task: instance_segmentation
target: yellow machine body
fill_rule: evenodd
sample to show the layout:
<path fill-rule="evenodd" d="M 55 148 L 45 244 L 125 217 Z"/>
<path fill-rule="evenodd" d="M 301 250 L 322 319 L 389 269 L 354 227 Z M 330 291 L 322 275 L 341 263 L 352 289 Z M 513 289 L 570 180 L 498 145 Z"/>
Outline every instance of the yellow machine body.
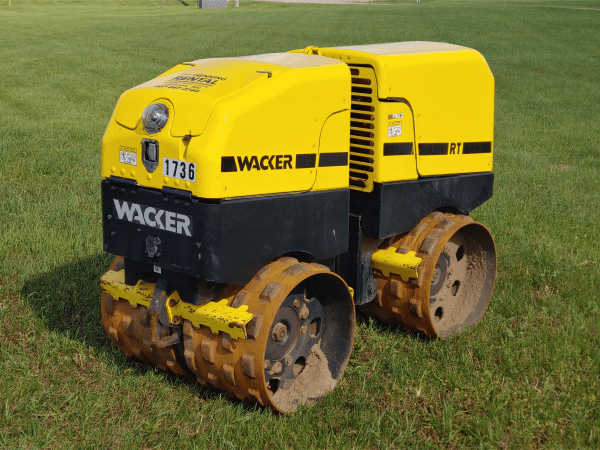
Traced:
<path fill-rule="evenodd" d="M 409 42 L 332 48 L 310 47 L 285 53 L 198 60 L 180 64 L 149 81 L 125 92 L 120 98 L 102 140 L 101 181 L 104 250 L 118 256 L 101 280 L 103 325 L 111 341 L 128 355 L 227 392 L 231 396 L 286 412 L 322 398 L 340 381 L 353 347 L 356 307 L 379 319 L 428 336 L 446 338 L 481 319 L 490 301 L 497 267 L 493 236 L 467 215 L 493 195 L 494 80 L 486 61 L 476 50 L 444 43 Z"/>
<path fill-rule="evenodd" d="M 102 178 L 113 176 L 134 180 L 141 186 L 158 189 L 166 187 L 189 191 L 195 197 L 215 199 L 289 192 L 316 191 L 348 187 L 348 166 L 318 165 L 322 153 L 347 153 L 349 139 L 350 78 L 348 65 L 334 59 L 297 54 L 282 53 L 233 58 L 199 60 L 177 66 L 158 77 L 125 92 L 120 98 L 102 142 Z M 154 103 L 164 103 L 169 109 L 168 123 L 160 132 L 150 135 L 145 131 L 140 117 L 145 107 Z M 158 167 L 149 174 L 140 164 L 142 157 L 139 143 L 143 137 L 155 140 L 160 143 Z M 164 157 L 195 164 L 195 181 L 167 174 Z M 120 157 L 122 152 L 136 153 L 136 157 L 128 159 Z M 137 161 L 136 165 L 124 163 L 123 159 Z"/>

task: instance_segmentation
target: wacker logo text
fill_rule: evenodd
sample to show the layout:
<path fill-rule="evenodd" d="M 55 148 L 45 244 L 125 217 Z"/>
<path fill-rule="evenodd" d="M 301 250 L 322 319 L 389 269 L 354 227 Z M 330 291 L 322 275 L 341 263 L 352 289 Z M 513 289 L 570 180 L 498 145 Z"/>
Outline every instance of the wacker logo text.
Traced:
<path fill-rule="evenodd" d="M 114 210 L 118 219 L 127 221 L 179 234 L 184 234 L 190 237 L 192 236 L 192 220 L 190 216 L 147 206 L 135 203 L 114 199 Z"/>
<path fill-rule="evenodd" d="M 240 171 L 248 170 L 249 171 L 253 169 L 258 170 L 271 170 L 292 169 L 292 155 L 265 155 L 261 157 L 255 156 L 250 157 L 246 156 L 242 157 L 237 156 L 237 161 Z"/>

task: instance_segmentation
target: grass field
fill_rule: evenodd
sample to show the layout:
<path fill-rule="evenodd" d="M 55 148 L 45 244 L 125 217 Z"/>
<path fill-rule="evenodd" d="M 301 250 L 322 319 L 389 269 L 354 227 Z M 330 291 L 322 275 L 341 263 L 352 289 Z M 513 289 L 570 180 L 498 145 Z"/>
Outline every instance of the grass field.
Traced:
<path fill-rule="evenodd" d="M 351 6 L 301 5 L 242 2 L 239 9 L 199 10 L 191 2 L 133 1 L 39 1 L 1 0 L 0 17 L 0 448 L 104 449 L 237 448 L 600 448 L 600 243 L 600 3 L 591 0 L 465 1 L 436 0 Z M 182 61 L 208 57 L 243 55 L 300 48 L 388 42 L 410 40 L 444 41 L 475 48 L 485 56 L 496 78 L 495 196 L 472 214 L 488 226 L 495 237 L 499 261 L 497 283 L 490 307 L 481 323 L 447 342 L 421 340 L 363 317 L 359 318 L 353 354 L 340 386 L 319 404 L 286 417 L 233 401 L 223 395 L 126 359 L 102 333 L 99 278 L 112 259 L 102 252 L 99 176 L 101 138 L 119 94 Z"/>

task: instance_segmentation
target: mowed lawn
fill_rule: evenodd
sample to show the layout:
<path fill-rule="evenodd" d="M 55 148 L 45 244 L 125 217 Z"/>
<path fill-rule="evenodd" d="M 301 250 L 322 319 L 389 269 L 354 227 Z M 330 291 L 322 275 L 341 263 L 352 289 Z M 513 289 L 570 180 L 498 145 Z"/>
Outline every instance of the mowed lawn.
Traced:
<path fill-rule="evenodd" d="M 431 0 L 355 5 L 286 5 L 248 1 L 224 10 L 199 10 L 192 2 L 155 1 L 40 1 L 1 0 L 0 11 L 0 448 L 104 449 L 271 448 L 600 448 L 600 301 L 599 297 L 600 171 L 600 5 L 592 0 L 469 1 Z M 310 46 L 334 46 L 413 40 L 443 41 L 475 48 L 485 56 L 496 78 L 495 197 L 471 214 L 489 227 L 495 237 L 499 261 L 496 288 L 488 311 L 480 323 L 446 342 L 422 340 L 360 316 L 353 354 L 341 383 L 323 402 L 289 416 L 274 416 L 270 411 L 228 399 L 226 395 L 124 358 L 101 330 L 99 278 L 113 259 L 102 252 L 100 205 L 100 141 L 120 93 L 181 62 L 202 58 L 283 51 Z"/>

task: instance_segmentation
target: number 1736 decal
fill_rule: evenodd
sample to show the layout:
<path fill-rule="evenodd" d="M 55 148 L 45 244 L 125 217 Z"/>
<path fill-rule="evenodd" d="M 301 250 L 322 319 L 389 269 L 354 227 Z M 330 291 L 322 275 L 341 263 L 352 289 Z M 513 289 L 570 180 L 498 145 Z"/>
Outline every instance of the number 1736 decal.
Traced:
<path fill-rule="evenodd" d="M 186 181 L 195 181 L 196 170 L 195 163 L 193 163 L 167 158 L 163 158 L 163 175 L 168 177 L 175 178 Z"/>

